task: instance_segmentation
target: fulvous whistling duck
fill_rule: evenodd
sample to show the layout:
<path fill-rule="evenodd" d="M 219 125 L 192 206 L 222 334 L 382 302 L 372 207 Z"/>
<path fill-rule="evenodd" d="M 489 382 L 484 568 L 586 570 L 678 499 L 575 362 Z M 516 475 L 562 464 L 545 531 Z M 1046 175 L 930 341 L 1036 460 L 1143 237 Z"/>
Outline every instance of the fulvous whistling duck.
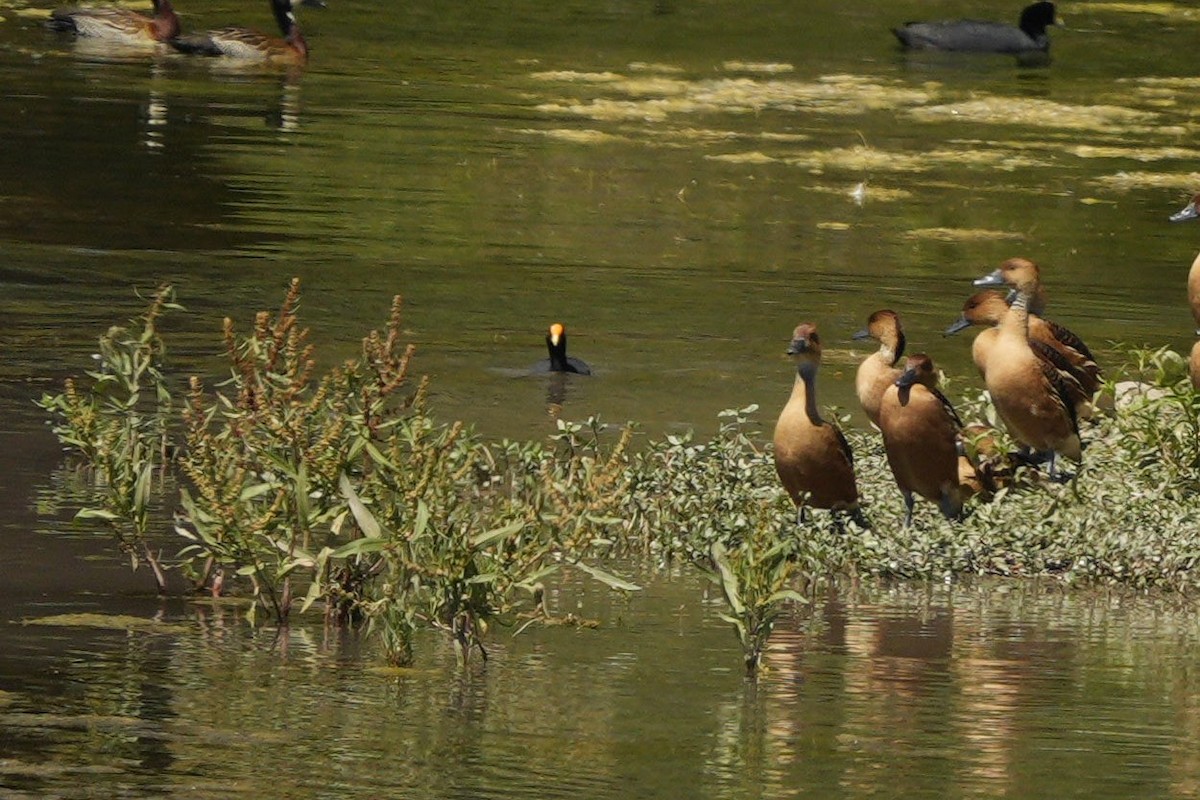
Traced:
<path fill-rule="evenodd" d="M 1040 279 L 1040 269 L 1035 263 L 1023 258 L 1014 258 L 1006 261 L 996 270 L 975 281 L 975 285 L 993 287 L 1008 285 L 1014 287 L 1014 292 L 1009 295 L 1010 302 L 1015 298 L 1015 279 L 1020 274 L 1031 273 L 1035 283 L 1027 308 L 1029 312 L 1031 337 L 1035 340 L 1044 342 L 1056 350 L 1076 368 L 1081 385 L 1089 394 L 1093 394 L 1100 388 L 1102 380 L 1100 368 L 1087 345 L 1073 332 L 1061 325 L 1040 316 L 1044 307 L 1045 298 Z"/>
<path fill-rule="evenodd" d="M 109 40 L 124 44 L 164 42 L 178 36 L 180 29 L 179 20 L 169 0 L 152 0 L 153 16 L 114 6 L 92 7 L 68 7 L 55 10 L 46 25 L 54 30 L 74 33 L 78 36 Z"/>
<path fill-rule="evenodd" d="M 1036 290 L 1039 278 L 1036 266 L 1026 259 L 1010 259 L 1000 268 L 1005 280 L 1017 290 L 1017 297 L 999 325 L 996 341 L 987 356 L 985 383 L 997 412 L 1016 441 L 1038 451 L 1050 451 L 1050 477 L 1056 479 L 1056 456 L 1061 454 L 1077 462 L 1081 461 L 1082 451 L 1074 405 L 1060 374 L 1051 364 L 1037 356 L 1030 344 L 1028 303 Z M 994 273 L 981 281 L 991 283 Z"/>
<path fill-rule="evenodd" d="M 1003 23 L 970 19 L 926 22 L 908 22 L 892 31 L 903 46 L 907 48 L 952 51 L 1002 53 L 1014 54 L 1045 51 L 1049 48 L 1050 41 L 1046 31 L 1047 27 L 1056 24 L 1054 3 L 1042 1 L 1026 6 L 1022 11 L 1017 26 Z"/>
<path fill-rule="evenodd" d="M 1092 361 L 1062 341 L 1078 338 L 1061 326 L 1029 313 L 1030 346 L 1038 357 L 1048 362 L 1061 373 L 1079 418 L 1090 418 L 1094 412 L 1092 402 L 1095 393 L 1099 388 L 1099 370 Z M 972 357 L 981 377 L 986 378 L 987 357 L 999 334 L 997 327 L 1009 310 L 1006 296 L 996 291 L 984 290 L 970 296 L 964 304 L 960 318 L 946 329 L 945 334 L 952 335 L 972 325 L 991 326 L 977 335 L 972 345 Z M 1095 368 L 1090 370 L 1079 366 L 1080 361 Z"/>
<path fill-rule="evenodd" d="M 573 373 L 585 375 L 591 375 L 591 368 L 584 361 L 567 355 L 567 336 L 563 325 L 556 322 L 550 326 L 545 339 L 549 355 L 548 360 L 541 361 L 533 367 L 533 372 L 544 372 Z"/>
<path fill-rule="evenodd" d="M 799 521 L 805 521 L 807 507 L 849 511 L 861 519 L 857 486 L 853 466 L 853 455 L 845 437 L 836 425 L 822 419 L 817 406 L 815 383 L 821 356 L 821 345 L 816 325 L 803 323 L 795 328 L 787 353 L 792 356 L 797 366 L 797 373 L 790 398 L 779 416 L 774 432 L 774 459 L 777 472 L 783 485 L 797 506 Z"/>
<path fill-rule="evenodd" d="M 870 314 L 866 328 L 853 335 L 855 339 L 873 338 L 880 343 L 879 349 L 864 360 L 857 369 L 855 385 L 860 404 L 872 423 L 878 426 L 880 402 L 885 391 L 900 376 L 901 371 L 896 365 L 904 355 L 905 339 L 899 317 L 894 311 L 883 309 Z"/>
<path fill-rule="evenodd" d="M 949 519 L 960 518 L 965 494 L 972 493 L 968 483 L 977 476 L 960 474 L 962 423 L 952 406 L 937 388 L 938 377 L 930 357 L 923 353 L 910 356 L 906 361 L 904 370 L 883 395 L 879 412 L 880 426 L 889 465 L 904 498 L 906 510 L 904 525 L 911 526 L 915 494 L 937 503 L 944 516 Z"/>
<path fill-rule="evenodd" d="M 271 8 L 283 38 L 268 35 L 255 30 L 242 27 L 229 27 L 177 38 L 171 41 L 173 47 L 182 53 L 210 56 L 223 56 L 251 61 L 303 64 L 307 59 L 308 51 L 306 42 L 301 33 L 293 11 L 294 6 L 300 4 L 323 8 L 327 4 L 322 0 L 270 0 Z"/>

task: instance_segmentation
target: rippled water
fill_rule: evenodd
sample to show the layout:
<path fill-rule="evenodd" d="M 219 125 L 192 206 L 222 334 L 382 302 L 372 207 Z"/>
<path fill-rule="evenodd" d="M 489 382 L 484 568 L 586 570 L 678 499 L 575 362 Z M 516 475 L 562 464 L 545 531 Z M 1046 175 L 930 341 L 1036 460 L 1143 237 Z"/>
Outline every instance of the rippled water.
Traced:
<path fill-rule="evenodd" d="M 797 321 L 816 320 L 827 340 L 822 400 L 850 405 L 850 371 L 862 352 L 848 338 L 876 307 L 902 313 L 912 347 L 972 384 L 967 339 L 942 339 L 975 277 L 1012 254 L 1042 262 L 1053 313 L 1112 361 L 1114 342 L 1191 346 L 1183 277 L 1200 243 L 1200 229 L 1164 221 L 1200 183 L 1194 116 L 1200 85 L 1191 51 L 1200 17 L 1173 3 L 1064 3 L 1049 65 L 1021 67 L 1008 58 L 900 54 L 886 28 L 916 17 L 1009 14 L 966 2 L 678 2 L 393 4 L 332 0 L 328 11 L 301 11 L 313 58 L 304 72 L 233 70 L 214 62 L 95 51 L 45 32 L 23 6 L 0 5 L 0 411 L 0 538 L 6 549 L 0 618 L 14 620 L 76 610 L 151 616 L 159 611 L 102 540 L 71 526 L 71 482 L 31 400 L 87 366 L 97 333 L 141 310 L 137 294 L 170 280 L 190 311 L 171 321 L 172 356 L 183 369 L 215 370 L 220 320 L 276 305 L 292 275 L 304 279 L 303 313 L 330 362 L 352 352 L 364 331 L 384 321 L 393 293 L 406 296 L 406 324 L 442 416 L 470 420 L 488 435 L 538 435 L 548 429 L 545 380 L 517 375 L 544 355 L 545 325 L 561 319 L 597 376 L 569 382 L 565 415 L 641 420 L 650 431 L 714 425 L 717 410 L 759 402 L 769 421 L 792 383 L 782 344 Z M 443 657 L 402 678 L 371 673 L 356 646 L 297 628 L 284 644 L 245 628 L 232 611 L 170 605 L 164 615 L 188 630 L 161 636 L 0 625 L 0 788 L 33 796 L 313 796 L 846 796 L 1190 796 L 1197 790 L 1195 631 L 1187 608 L 1027 589 L 849 593 L 792 622 L 776 637 L 770 676 L 756 692 L 741 682 L 732 638 L 688 575 L 622 606 L 567 586 L 605 626 L 598 632 L 550 631 L 499 642 L 487 672 L 456 676 Z M 179 0 L 185 28 L 270 23 L 266 9 L 230 0 Z"/>
<path fill-rule="evenodd" d="M 282 641 L 248 629 L 234 610 L 198 605 L 163 609 L 171 633 L 78 633 L 43 625 L 4 629 L 4 681 L 26 665 L 51 665 L 34 676 L 20 673 L 21 690 L 0 696 L 0 784 L 19 796 L 64 797 L 214 796 L 597 797 L 1190 797 L 1200 784 L 1196 739 L 1200 725 L 1194 669 L 1200 632 L 1191 612 L 1164 604 L 1089 594 L 1064 595 L 1032 585 L 852 591 L 822 599 L 812 611 L 784 621 L 772 642 L 767 674 L 757 687 L 742 681 L 735 641 L 694 579 L 648 577 L 646 594 L 616 603 L 576 584 L 559 587 L 554 607 L 604 616 L 605 626 L 592 632 L 560 628 L 494 637 L 489 663 L 456 673 L 450 654 L 428 640 L 420 668 L 397 675 L 365 667 L 357 643 L 311 629 L 292 630 Z"/>

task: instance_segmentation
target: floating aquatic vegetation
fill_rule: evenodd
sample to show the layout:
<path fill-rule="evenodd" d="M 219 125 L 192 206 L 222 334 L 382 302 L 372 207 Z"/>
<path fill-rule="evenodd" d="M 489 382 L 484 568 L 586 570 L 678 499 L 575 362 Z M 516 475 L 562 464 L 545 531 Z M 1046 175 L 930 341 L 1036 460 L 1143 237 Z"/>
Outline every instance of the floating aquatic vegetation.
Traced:
<path fill-rule="evenodd" d="M 113 630 L 128 630 L 159 633 L 183 633 L 190 630 L 189 626 L 165 623 L 150 618 L 136 617 L 127 615 L 90 613 L 76 613 L 24 619 L 22 624 L 67 627 L 84 627 Z"/>
<path fill-rule="evenodd" d="M 536 106 L 541 112 L 611 120 L 642 120 L 659 121 L 673 115 L 704 113 L 757 113 L 770 110 L 791 111 L 801 110 L 833 114 L 858 114 L 876 110 L 889 110 L 932 102 L 939 85 L 930 83 L 919 89 L 899 82 L 881 81 L 855 75 L 826 76 L 813 81 L 798 81 L 749 78 L 728 78 L 693 81 L 671 78 L 629 78 L 610 73 L 559 72 L 533 73 L 533 79 L 553 82 L 583 84 L 609 89 L 636 100 L 609 97 L 552 101 Z"/>
<path fill-rule="evenodd" d="M 760 164 L 773 163 L 780 160 L 759 151 L 750 152 L 725 154 L 705 156 L 706 159 L 730 163 L 743 164 Z"/>
<path fill-rule="evenodd" d="M 906 190 L 873 185 L 868 182 L 864 181 L 848 188 L 844 186 L 815 186 L 807 187 L 808 191 L 823 194 L 830 194 L 848 198 L 860 205 L 874 201 L 883 202 L 893 202 L 911 198 L 913 193 Z"/>
<path fill-rule="evenodd" d="M 770 74 L 775 74 L 790 73 L 794 71 L 794 65 L 785 63 L 763 63 L 732 61 L 727 61 L 722 64 L 722 70 L 729 72 L 744 72 Z"/>
<path fill-rule="evenodd" d="M 934 227 L 910 230 L 903 234 L 905 238 L 934 240 L 948 242 L 956 242 L 986 240 L 1020 240 L 1025 238 L 1022 234 L 1006 231 L 983 229 L 975 229 Z"/>
<path fill-rule="evenodd" d="M 1111 105 L 1082 106 L 1066 104 L 1034 98 L 988 97 L 955 103 L 909 109 L 908 114 L 919 121 L 931 122 L 952 120 L 994 125 L 1010 125 L 1110 132 L 1163 132 L 1162 126 L 1158 125 L 1159 114 Z"/>
<path fill-rule="evenodd" d="M 1200 20 L 1200 12 L 1193 8 L 1174 3 L 1162 2 L 1136 3 L 1112 2 L 1101 2 L 1097 3 L 1088 3 L 1086 7 L 1089 13 L 1129 13 L 1151 15 L 1183 20 Z"/>
<path fill-rule="evenodd" d="M 689 128 L 665 129 L 655 132 L 656 143 L 670 142 L 682 144 L 731 142 L 736 141 L 748 141 L 778 143 L 798 143 L 810 140 L 810 136 L 798 133 L 785 133 L 765 131 L 738 131 L 687 127 Z"/>
<path fill-rule="evenodd" d="M 1117 83 L 1125 84 L 1132 83 L 1147 89 L 1159 88 L 1166 89 L 1200 89 L 1200 77 L 1186 76 L 1188 77 L 1144 77 L 1119 79 Z"/>
<path fill-rule="evenodd" d="M 633 62 L 628 65 L 628 69 L 632 72 L 654 72 L 670 74 L 676 74 L 683 73 L 685 69 L 674 65 L 650 62 Z"/>
<path fill-rule="evenodd" d="M 942 165 L 969 165 L 994 168 L 1009 171 L 1024 168 L 1046 166 L 1044 162 L 1028 156 L 1001 150 L 970 149 L 966 150 L 938 150 L 922 153 L 909 153 L 881 150 L 866 146 L 857 146 L 850 148 L 837 148 L 821 151 L 813 151 L 783 159 L 789 165 L 802 167 L 817 171 L 832 169 L 856 171 L 861 173 L 880 172 L 924 172 Z"/>
<path fill-rule="evenodd" d="M 625 137 L 591 129 L 560 129 L 543 130 L 535 129 L 520 129 L 518 133 L 541 136 L 547 138 L 581 144 L 603 144 L 628 141 Z"/>
<path fill-rule="evenodd" d="M 569 70 L 560 70 L 534 73 L 530 77 L 536 80 L 573 83 L 615 83 L 625 79 L 619 73 L 607 72 L 584 72 Z"/>
<path fill-rule="evenodd" d="M 1067 148 L 1067 152 L 1081 158 L 1120 158 L 1146 162 L 1173 159 L 1189 159 L 1194 160 L 1200 158 L 1200 152 L 1188 148 L 1172 147 L 1149 148 L 1137 147 L 1076 145 Z"/>
<path fill-rule="evenodd" d="M 1173 189 L 1183 191 L 1193 191 L 1195 187 L 1200 186 L 1200 172 L 1176 173 L 1146 172 L 1130 172 L 1122 171 L 1111 175 L 1094 178 L 1091 183 L 1113 190 L 1122 191 L 1151 188 Z"/>
<path fill-rule="evenodd" d="M 826 222 L 819 222 L 816 227 L 821 230 L 826 230 L 841 231 L 848 230 L 852 227 L 849 223 L 833 221 Z"/>

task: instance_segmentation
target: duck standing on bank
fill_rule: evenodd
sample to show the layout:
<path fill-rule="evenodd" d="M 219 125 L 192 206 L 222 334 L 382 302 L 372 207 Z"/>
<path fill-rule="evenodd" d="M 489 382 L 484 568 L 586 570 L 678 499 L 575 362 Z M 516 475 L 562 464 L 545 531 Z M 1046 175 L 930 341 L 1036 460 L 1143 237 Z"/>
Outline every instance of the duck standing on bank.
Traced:
<path fill-rule="evenodd" d="M 1041 318 L 1030 309 L 1028 318 L 1030 346 L 1037 356 L 1060 372 L 1079 418 L 1089 418 L 1094 414 L 1093 399 L 1101 384 L 1100 371 L 1088 349 L 1077 336 L 1058 324 Z M 1005 294 L 992 290 L 983 290 L 969 297 L 964 304 L 960 317 L 945 330 L 945 335 L 952 335 L 972 325 L 987 326 L 975 338 L 972 344 L 972 358 L 981 377 L 986 380 L 986 368 L 988 356 L 999 335 L 999 325 L 1010 309 Z M 1073 340 L 1080 350 L 1066 343 Z M 1030 307 L 1037 300 L 1036 294 L 1030 301 Z"/>
<path fill-rule="evenodd" d="M 795 361 L 797 372 L 790 398 L 781 413 L 774 431 L 774 457 L 776 470 L 784 487 L 796 505 L 800 522 L 806 521 L 808 507 L 850 512 L 861 524 L 866 524 L 861 515 L 851 449 L 845 437 L 836 425 L 823 419 L 818 411 L 815 382 L 821 359 L 821 344 L 816 325 L 803 323 L 795 328 L 787 353 Z"/>
<path fill-rule="evenodd" d="M 903 372 L 896 366 L 904 355 L 905 339 L 899 315 L 890 309 L 881 309 L 871 314 L 866 328 L 854 334 L 854 339 L 859 340 L 870 338 L 880 342 L 879 349 L 863 360 L 856 373 L 855 388 L 860 404 L 872 423 L 878 427 L 880 404 L 884 393 Z"/>
<path fill-rule="evenodd" d="M 945 517 L 952 520 L 960 518 L 963 504 L 971 489 L 963 483 L 960 468 L 963 446 L 961 440 L 962 422 L 951 404 L 937 388 L 938 378 L 931 358 L 922 352 L 909 357 L 901 374 L 882 396 L 879 414 L 887 461 L 903 496 L 906 509 L 904 524 L 907 528 L 912 522 L 915 494 L 936 503 Z"/>
<path fill-rule="evenodd" d="M 1050 2 L 1036 2 L 1024 8 L 1016 26 L 998 22 L 970 19 L 923 22 L 909 22 L 891 30 L 903 46 L 912 49 L 1015 54 L 1047 51 L 1050 43 L 1046 28 L 1057 23 L 1054 4 Z"/>
<path fill-rule="evenodd" d="M 81 37 L 101 39 L 120 44 L 154 44 L 167 41 L 180 34 L 180 22 L 169 0 L 152 0 L 153 16 L 116 6 L 68 7 L 55 10 L 46 24 L 53 30 L 73 33 Z"/>
<path fill-rule="evenodd" d="M 294 7 L 299 4 L 322 8 L 326 7 L 324 0 L 270 0 L 270 5 L 283 38 L 272 36 L 246 27 L 229 27 L 176 38 L 169 43 L 178 51 L 187 54 L 209 56 L 221 56 L 248 61 L 300 64 L 306 63 L 308 55 L 307 43 L 300 31 L 294 12 Z"/>
<path fill-rule="evenodd" d="M 975 284 L 994 285 L 997 275 L 1016 291 L 1016 297 L 1000 324 L 995 342 L 987 356 L 985 383 L 997 412 L 1016 441 L 1038 452 L 1050 452 L 1050 478 L 1057 479 L 1057 456 L 1062 455 L 1076 462 L 1081 462 L 1082 449 L 1074 403 L 1057 369 L 1036 355 L 1030 344 L 1028 304 L 1037 291 L 1040 278 L 1036 265 L 1025 259 L 1009 259 L 996 271 L 978 280 Z"/>

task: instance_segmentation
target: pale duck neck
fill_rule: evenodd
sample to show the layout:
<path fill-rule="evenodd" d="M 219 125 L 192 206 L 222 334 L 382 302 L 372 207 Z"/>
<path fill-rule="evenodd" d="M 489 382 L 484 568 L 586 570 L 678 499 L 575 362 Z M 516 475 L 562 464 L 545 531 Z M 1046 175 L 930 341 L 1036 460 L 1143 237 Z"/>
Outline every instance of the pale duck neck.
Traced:
<path fill-rule="evenodd" d="M 1019 289 L 1012 304 L 999 325 L 1002 335 L 1028 339 L 1029 304 L 1032 295 L 1027 289 Z"/>

